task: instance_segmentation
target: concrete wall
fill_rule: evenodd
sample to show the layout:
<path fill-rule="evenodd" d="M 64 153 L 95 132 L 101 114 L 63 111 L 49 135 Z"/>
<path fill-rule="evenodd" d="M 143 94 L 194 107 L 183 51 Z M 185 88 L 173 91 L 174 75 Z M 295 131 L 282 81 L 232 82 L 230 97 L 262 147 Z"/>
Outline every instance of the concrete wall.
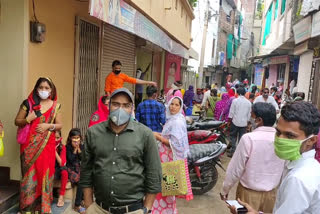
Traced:
<path fill-rule="evenodd" d="M 46 25 L 46 38 L 44 42 L 39 44 L 29 42 L 29 69 L 28 92 L 32 90 L 37 79 L 42 76 L 47 76 L 51 77 L 56 86 L 58 95 L 58 102 L 62 104 L 63 126 L 62 133 L 65 139 L 72 126 L 73 104 L 74 74 L 75 22 L 76 15 L 83 17 L 89 21 L 96 23 L 101 23 L 97 19 L 89 16 L 88 13 L 88 2 L 57 0 L 42 0 L 40 1 L 36 1 L 36 13 L 38 20 Z M 30 12 L 30 20 L 32 16 L 32 4 L 30 0 L 29 8 Z"/>
<path fill-rule="evenodd" d="M 306 98 L 309 90 L 310 80 L 311 71 L 312 69 L 313 51 L 309 51 L 300 56 L 300 60 L 297 84 L 298 90 L 300 92 L 304 92 L 306 96 Z"/>
<path fill-rule="evenodd" d="M 129 3 L 131 2 L 148 16 L 150 17 L 164 29 L 177 39 L 181 43 L 188 48 L 190 47 L 191 43 L 191 24 L 193 17 L 193 12 L 186 0 L 130 0 Z"/>
<path fill-rule="evenodd" d="M 25 84 L 27 73 L 27 52 L 28 26 L 27 20 L 28 12 L 28 5 L 26 0 L 1 0 L 0 33 L 0 75 L 1 73 L 0 83 L 1 87 L 0 92 L 0 120 L 3 121 L 5 134 L 3 141 L 4 141 L 4 156 L 0 158 L 0 166 L 6 166 L 11 168 L 11 179 L 16 180 L 20 180 L 20 171 L 19 146 L 16 141 L 16 132 L 17 128 L 14 124 L 15 117 L 26 94 L 25 88 L 27 84 Z"/>

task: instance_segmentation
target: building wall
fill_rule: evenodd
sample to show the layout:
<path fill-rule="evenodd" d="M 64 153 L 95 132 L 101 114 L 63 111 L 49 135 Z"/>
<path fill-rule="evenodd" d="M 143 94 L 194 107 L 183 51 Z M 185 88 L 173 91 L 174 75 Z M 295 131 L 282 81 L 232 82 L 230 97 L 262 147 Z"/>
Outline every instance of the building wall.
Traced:
<path fill-rule="evenodd" d="M 40 1 L 36 1 L 36 13 L 38 20 L 46 25 L 46 37 L 44 43 L 38 44 L 29 42 L 29 64 L 28 68 L 29 72 L 28 87 L 28 94 L 32 89 L 37 79 L 42 76 L 46 76 L 51 77 L 57 88 L 58 102 L 62 104 L 61 112 L 63 117 L 63 126 L 62 133 L 65 140 L 69 131 L 72 127 L 73 103 L 74 75 L 74 70 L 75 22 L 76 15 L 83 17 L 89 21 L 96 23 L 100 23 L 100 21 L 88 15 L 88 2 L 57 0 L 42 0 Z M 32 1 L 29 1 L 30 20 L 32 17 Z"/>
<path fill-rule="evenodd" d="M 289 1 L 286 1 L 286 8 L 285 12 L 281 15 L 281 1 L 283 0 L 279 0 L 278 15 L 276 19 L 274 19 L 275 7 L 275 1 L 270 0 L 266 0 L 263 13 L 262 20 L 263 20 L 262 25 L 261 39 L 260 48 L 260 54 L 258 55 L 263 55 L 271 53 L 273 51 L 279 47 L 290 38 L 291 34 L 291 26 L 292 8 L 289 7 Z M 273 3 L 273 7 L 271 29 L 270 33 L 266 38 L 266 44 L 262 46 L 263 37 L 265 28 L 266 16 L 268 10 L 272 1 Z"/>
<path fill-rule="evenodd" d="M 19 145 L 16 141 L 16 132 L 17 128 L 14 124 L 14 120 L 20 105 L 25 97 L 26 93 L 25 93 L 27 70 L 27 50 L 28 28 L 29 25 L 27 21 L 28 13 L 28 5 L 26 0 L 2 0 L 1 3 L 0 32 L 0 68 L 1 74 L 0 83 L 1 87 L 0 94 L 0 120 L 3 122 L 5 134 L 3 141 L 4 141 L 4 156 L 0 158 L 0 166 L 10 167 L 11 171 L 10 176 L 12 180 L 20 180 L 20 168 Z"/>
<path fill-rule="evenodd" d="M 193 18 L 194 18 L 192 9 L 189 5 L 187 0 L 163 0 L 159 1 L 149 0 L 132 0 L 128 2 L 131 2 L 148 16 L 152 18 L 159 25 L 173 36 L 181 43 L 188 48 L 190 47 L 191 43 L 191 23 Z"/>
<path fill-rule="evenodd" d="M 309 51 L 300 56 L 300 60 L 297 84 L 298 90 L 300 92 L 304 92 L 307 98 L 307 96 L 309 91 L 310 79 L 311 72 L 312 68 L 313 55 L 313 51 Z"/>

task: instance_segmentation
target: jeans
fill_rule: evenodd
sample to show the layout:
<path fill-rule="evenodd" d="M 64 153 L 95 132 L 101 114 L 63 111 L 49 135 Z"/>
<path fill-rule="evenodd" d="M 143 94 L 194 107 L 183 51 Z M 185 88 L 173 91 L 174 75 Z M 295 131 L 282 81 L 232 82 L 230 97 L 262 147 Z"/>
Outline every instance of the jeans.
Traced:
<path fill-rule="evenodd" d="M 231 146 L 231 153 L 233 154 L 235 152 L 237 144 L 237 139 L 239 139 L 240 140 L 242 136 L 246 133 L 246 128 L 248 127 L 241 127 L 235 126 L 232 122 L 231 125 L 230 130 Z"/>
<path fill-rule="evenodd" d="M 76 193 L 75 204 L 76 207 L 80 206 L 83 199 L 83 193 L 82 188 L 78 185 L 77 184 L 77 189 Z"/>

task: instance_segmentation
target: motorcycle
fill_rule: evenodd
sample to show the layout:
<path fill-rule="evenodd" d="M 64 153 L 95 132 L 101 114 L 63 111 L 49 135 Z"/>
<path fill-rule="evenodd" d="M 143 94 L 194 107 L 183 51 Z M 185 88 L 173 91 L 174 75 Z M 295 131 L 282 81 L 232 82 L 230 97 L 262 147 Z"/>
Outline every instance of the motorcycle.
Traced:
<path fill-rule="evenodd" d="M 220 159 L 220 155 L 224 153 L 227 147 L 226 145 L 218 141 L 213 142 L 215 143 L 200 144 L 196 144 L 190 145 L 190 152 L 188 156 L 188 163 L 191 186 L 194 195 L 200 195 L 205 193 L 211 190 L 216 184 L 218 177 L 218 172 L 215 165 L 217 165 L 225 171 L 225 170 L 221 164 Z"/>
<path fill-rule="evenodd" d="M 220 161 L 220 157 L 225 151 L 227 147 L 224 134 L 222 128 L 225 123 L 221 121 L 216 121 L 212 119 L 203 118 L 201 113 L 199 117 L 195 116 L 192 118 L 197 121 L 195 122 L 191 119 L 187 125 L 188 133 L 188 138 L 190 147 L 190 152 L 188 156 L 188 163 L 191 186 L 194 195 L 200 195 L 205 193 L 211 190 L 216 184 L 218 177 L 218 172 L 216 168 L 216 165 L 225 170 L 222 166 Z"/>

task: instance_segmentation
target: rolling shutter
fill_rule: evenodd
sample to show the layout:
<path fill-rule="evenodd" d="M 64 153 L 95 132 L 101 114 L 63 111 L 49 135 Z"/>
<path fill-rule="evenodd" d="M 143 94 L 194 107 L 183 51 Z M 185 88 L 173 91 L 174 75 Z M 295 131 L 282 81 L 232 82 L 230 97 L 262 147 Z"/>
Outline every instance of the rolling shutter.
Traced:
<path fill-rule="evenodd" d="M 131 34 L 121 30 L 108 24 L 104 23 L 103 25 L 102 48 L 101 66 L 100 91 L 101 94 L 104 94 L 105 79 L 110 72 L 112 72 L 112 63 L 114 60 L 118 60 L 122 63 L 122 67 L 121 71 L 131 77 L 135 77 L 135 36 Z M 128 88 L 134 94 L 134 85 L 125 82 L 124 87 Z"/>

